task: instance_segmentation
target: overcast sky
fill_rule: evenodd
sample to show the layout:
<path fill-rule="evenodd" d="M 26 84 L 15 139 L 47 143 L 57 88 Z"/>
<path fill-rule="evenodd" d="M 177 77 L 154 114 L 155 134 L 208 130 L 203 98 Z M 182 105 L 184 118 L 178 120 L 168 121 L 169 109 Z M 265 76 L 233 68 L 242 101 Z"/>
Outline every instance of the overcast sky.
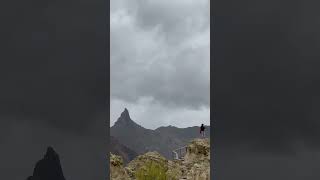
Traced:
<path fill-rule="evenodd" d="M 173 125 L 179 127 L 184 127 L 197 126 L 202 123 L 210 125 L 210 94 L 209 90 L 210 82 L 210 33 L 209 0 L 163 0 L 159 1 L 149 0 L 111 0 L 111 7 L 110 21 L 111 67 L 111 114 L 110 125 L 113 125 L 125 107 L 128 109 L 132 119 L 143 126 L 152 129 L 162 126 Z"/>

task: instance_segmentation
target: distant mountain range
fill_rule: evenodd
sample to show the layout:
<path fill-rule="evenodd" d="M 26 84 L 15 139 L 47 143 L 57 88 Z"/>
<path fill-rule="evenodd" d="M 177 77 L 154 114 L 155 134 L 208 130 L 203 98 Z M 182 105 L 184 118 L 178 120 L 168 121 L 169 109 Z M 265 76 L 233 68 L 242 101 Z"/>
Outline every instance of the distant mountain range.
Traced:
<path fill-rule="evenodd" d="M 112 137 L 111 143 L 116 139 L 117 143 L 122 145 L 134 152 L 138 154 L 143 154 L 149 151 L 157 151 L 165 157 L 171 160 L 172 156 L 172 150 L 186 145 L 192 139 L 200 137 L 199 127 L 197 126 L 185 128 L 179 128 L 172 126 L 164 127 L 160 127 L 154 130 L 147 129 L 134 122 L 130 117 L 129 112 L 126 108 L 121 114 L 121 115 L 115 123 L 110 129 L 110 134 Z M 210 126 L 206 126 L 206 136 L 210 138 Z M 121 154 L 117 154 L 122 156 L 129 157 L 131 155 Z M 201 122 L 198 123 L 201 124 Z"/>

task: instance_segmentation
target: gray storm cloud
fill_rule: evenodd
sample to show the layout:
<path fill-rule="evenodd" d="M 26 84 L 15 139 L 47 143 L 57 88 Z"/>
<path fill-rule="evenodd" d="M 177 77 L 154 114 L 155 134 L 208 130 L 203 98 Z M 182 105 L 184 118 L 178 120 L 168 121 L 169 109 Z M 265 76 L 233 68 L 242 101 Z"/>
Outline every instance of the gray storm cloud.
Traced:
<path fill-rule="evenodd" d="M 183 112 L 197 110 L 199 112 L 204 108 L 209 108 L 210 94 L 209 90 L 210 80 L 210 42 L 209 5 L 209 1 L 127 1 L 124 0 L 111 2 L 111 43 L 111 107 L 115 101 L 123 101 L 124 104 L 139 104 L 140 100 L 144 98 L 149 98 L 153 100 L 148 105 L 159 106 L 170 107 L 172 112 L 175 110 Z M 210 121 L 207 115 L 206 122 Z M 135 108 L 131 110 L 135 113 Z"/>

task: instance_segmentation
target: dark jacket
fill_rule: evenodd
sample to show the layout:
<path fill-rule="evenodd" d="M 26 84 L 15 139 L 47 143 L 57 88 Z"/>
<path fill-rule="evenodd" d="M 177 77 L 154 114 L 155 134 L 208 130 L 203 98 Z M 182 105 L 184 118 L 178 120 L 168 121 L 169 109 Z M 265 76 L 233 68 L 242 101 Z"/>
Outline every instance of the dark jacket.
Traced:
<path fill-rule="evenodd" d="M 203 127 L 202 125 L 200 128 L 200 131 L 204 131 L 205 129 L 204 125 Z"/>

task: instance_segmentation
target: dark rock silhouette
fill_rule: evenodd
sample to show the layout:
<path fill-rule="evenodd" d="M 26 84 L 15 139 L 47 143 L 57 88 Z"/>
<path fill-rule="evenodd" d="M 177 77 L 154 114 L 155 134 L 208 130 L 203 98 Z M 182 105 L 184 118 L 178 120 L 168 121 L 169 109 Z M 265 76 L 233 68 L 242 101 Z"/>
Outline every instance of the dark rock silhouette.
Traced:
<path fill-rule="evenodd" d="M 45 155 L 42 159 L 37 162 L 33 172 L 33 175 L 27 178 L 27 180 L 65 180 L 61 166 L 59 156 L 54 150 L 52 147 L 48 147 Z"/>

